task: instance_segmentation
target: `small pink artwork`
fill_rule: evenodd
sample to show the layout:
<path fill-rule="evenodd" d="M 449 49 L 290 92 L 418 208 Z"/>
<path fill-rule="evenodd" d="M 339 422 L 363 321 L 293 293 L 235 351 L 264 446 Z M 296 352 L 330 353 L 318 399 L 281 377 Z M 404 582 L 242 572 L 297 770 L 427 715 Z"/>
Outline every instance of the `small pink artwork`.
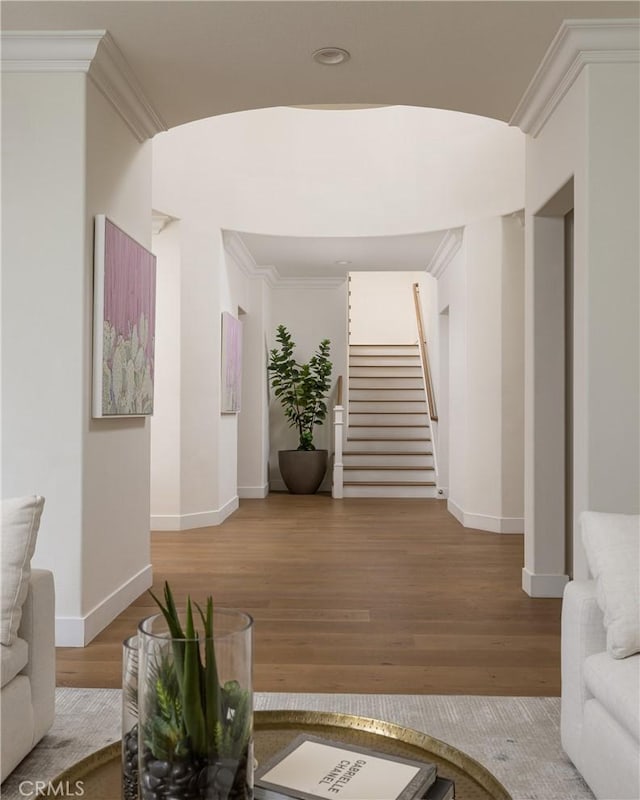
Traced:
<path fill-rule="evenodd" d="M 145 416 L 153 414 L 155 319 L 156 258 L 153 254 L 129 236 L 103 215 L 97 215 L 95 220 L 93 417 Z"/>
<path fill-rule="evenodd" d="M 228 312 L 222 312 L 221 379 L 221 413 L 236 413 L 240 410 L 242 359 L 242 323 Z"/>

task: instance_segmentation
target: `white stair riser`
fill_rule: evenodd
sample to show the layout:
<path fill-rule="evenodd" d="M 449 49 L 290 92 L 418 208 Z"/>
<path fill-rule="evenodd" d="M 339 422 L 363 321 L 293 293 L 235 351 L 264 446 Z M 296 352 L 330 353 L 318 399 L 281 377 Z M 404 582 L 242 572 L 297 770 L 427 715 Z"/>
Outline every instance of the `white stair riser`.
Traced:
<path fill-rule="evenodd" d="M 390 451 L 397 451 L 423 453 L 431 450 L 431 441 L 411 440 L 398 442 L 393 439 L 357 439 L 350 436 L 347 440 L 347 449 L 376 453 L 384 453 Z"/>
<path fill-rule="evenodd" d="M 369 400 L 363 401 L 350 397 L 349 408 L 351 414 L 398 413 L 419 414 L 423 415 L 427 413 L 427 404 L 423 400 L 409 401 L 396 400 L 380 401 Z"/>
<path fill-rule="evenodd" d="M 352 486 L 344 485 L 343 490 L 343 496 L 347 498 L 362 497 L 395 498 L 437 498 L 437 487 L 433 486 L 422 486 L 418 487 L 404 486 Z"/>
<path fill-rule="evenodd" d="M 411 414 L 407 413 L 393 414 L 359 413 L 349 413 L 348 427 L 364 425 L 392 427 L 395 426 L 421 426 L 427 424 L 426 413 Z"/>
<path fill-rule="evenodd" d="M 382 452 L 373 452 L 362 454 L 354 454 L 346 452 L 343 455 L 343 463 L 344 467 L 351 466 L 365 467 L 378 466 L 388 467 L 397 466 L 433 468 L 434 464 L 432 455 L 423 453 L 406 453 L 398 455 L 386 454 Z"/>
<path fill-rule="evenodd" d="M 368 377 L 370 382 L 377 383 L 380 378 L 397 378 L 404 377 L 421 379 L 421 370 L 420 366 L 382 366 L 378 367 L 374 366 L 350 366 L 349 371 L 350 378 L 357 377 Z"/>
<path fill-rule="evenodd" d="M 422 482 L 435 480 L 433 469 L 382 469 L 352 468 L 344 468 L 344 481 L 349 482 L 353 482 L 374 483 L 378 481 L 407 482 Z"/>
<path fill-rule="evenodd" d="M 424 390 L 423 377 L 383 376 L 378 375 L 374 377 L 368 376 L 360 376 L 351 374 L 349 380 L 349 389 L 350 397 L 353 390 L 362 389 L 384 390 L 407 389 L 415 389 Z"/>
<path fill-rule="evenodd" d="M 410 344 L 406 345 L 388 345 L 384 346 L 370 345 L 350 345 L 349 350 L 350 355 L 354 356 L 367 355 L 415 355 L 419 353 L 418 344 Z"/>
<path fill-rule="evenodd" d="M 351 355 L 349 358 L 349 365 L 350 369 L 356 366 L 373 366 L 377 367 L 384 366 L 393 366 L 391 367 L 405 366 L 420 367 L 420 360 L 418 356 L 386 356 L 382 355 L 376 356 L 365 356 Z"/>
<path fill-rule="evenodd" d="M 374 426 L 364 425 L 361 427 L 356 427 L 349 425 L 347 433 L 347 438 L 365 438 L 394 439 L 398 441 L 402 441 L 406 439 L 430 439 L 430 431 L 428 427 L 411 426 L 404 427 L 390 426 Z"/>
<path fill-rule="evenodd" d="M 349 393 L 349 400 L 350 404 L 358 402 L 374 403 L 385 402 L 418 402 L 425 403 L 425 394 L 423 389 L 420 387 L 415 389 L 386 389 L 374 388 L 368 389 L 350 388 Z"/>

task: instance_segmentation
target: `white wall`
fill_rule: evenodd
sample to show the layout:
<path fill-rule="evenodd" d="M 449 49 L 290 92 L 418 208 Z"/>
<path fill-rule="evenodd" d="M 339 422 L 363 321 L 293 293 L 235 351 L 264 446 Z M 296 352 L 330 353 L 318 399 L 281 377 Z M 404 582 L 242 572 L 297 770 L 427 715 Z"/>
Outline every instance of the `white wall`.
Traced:
<path fill-rule="evenodd" d="M 91 403 L 89 390 L 83 392 L 84 445 L 83 468 L 84 505 L 83 520 L 83 609 L 85 615 L 97 614 L 98 619 L 91 632 L 94 636 L 103 626 L 101 622 L 110 615 L 101 606 L 114 591 L 122 592 L 121 602 L 108 600 L 109 610 L 119 612 L 151 584 L 149 533 L 150 472 L 150 419 L 108 420 L 92 420 L 90 416 Z M 93 222 L 95 214 L 104 213 L 144 246 L 151 247 L 151 142 L 140 144 L 125 123 L 91 81 L 87 81 L 86 142 L 86 184 L 84 286 L 84 330 L 91 330 L 93 291 Z M 83 374 L 85 386 L 90 387 L 92 370 L 91 336 L 85 337 Z"/>
<path fill-rule="evenodd" d="M 350 340 L 352 344 L 413 344 L 418 341 L 417 326 L 412 284 L 420 283 L 423 272 L 377 272 L 359 271 L 350 273 Z"/>
<path fill-rule="evenodd" d="M 85 293 L 88 280 L 85 252 L 86 225 L 83 188 L 85 176 L 85 77 L 81 75 L 30 75 L 2 74 L 2 261 L 2 496 L 44 494 L 46 502 L 33 565 L 55 570 L 57 615 L 68 618 L 82 616 L 83 602 L 82 558 L 83 554 L 83 432 L 86 425 L 85 396 L 92 382 L 84 370 L 86 341 L 91 341 L 91 326 L 86 324 Z"/>
<path fill-rule="evenodd" d="M 494 217 L 471 223 L 465 230 L 466 247 L 467 335 L 466 364 L 467 375 L 465 400 L 467 409 L 466 450 L 464 465 L 464 512 L 479 517 L 478 524 L 485 518 L 501 517 L 501 438 L 501 349 L 502 341 L 501 318 L 502 219 Z"/>
<path fill-rule="evenodd" d="M 267 384 L 267 360 L 268 344 L 266 331 L 271 329 L 270 304 L 270 292 L 263 280 L 251 280 L 249 286 L 250 295 L 248 312 L 243 318 L 243 362 L 242 381 L 243 389 L 242 404 L 238 419 L 238 467 L 237 472 L 238 494 L 240 498 L 259 498 L 268 495 L 269 427 Z"/>
<path fill-rule="evenodd" d="M 441 409 L 438 426 L 439 462 L 441 473 L 439 481 L 443 487 L 448 486 L 448 506 L 450 510 L 459 510 L 457 517 L 462 518 L 466 507 L 465 488 L 465 468 L 467 433 L 467 412 L 468 384 L 467 365 L 467 300 L 466 239 L 453 257 L 445 271 L 438 280 L 438 303 L 440 316 L 447 315 L 447 320 L 442 323 L 448 340 L 438 343 L 446 346 L 438 348 L 440 354 L 439 385 L 447 385 L 449 390 L 444 392 L 444 398 L 448 397 L 448 403 Z"/>
<path fill-rule="evenodd" d="M 524 218 L 522 214 L 502 218 L 501 320 L 502 324 L 501 349 L 501 427 L 502 515 L 506 518 L 523 520 L 524 512 Z"/>
<path fill-rule="evenodd" d="M 567 579 L 564 558 L 564 428 L 563 291 L 560 277 L 563 266 L 561 217 L 569 208 L 548 211 L 548 203 L 573 177 L 575 226 L 574 242 L 573 467 L 573 576 L 582 579 L 588 572 L 578 528 L 579 513 L 584 509 L 638 513 L 640 474 L 640 431 L 638 374 L 640 339 L 638 327 L 638 178 L 639 170 L 638 131 L 640 86 L 637 64 L 588 64 L 535 138 L 527 140 L 526 255 L 526 402 L 525 409 L 526 519 L 524 587 L 530 594 L 560 594 Z"/>
<path fill-rule="evenodd" d="M 225 305 L 222 280 L 231 263 L 220 252 L 220 230 L 303 236 L 398 234 L 458 227 L 476 218 L 510 212 L 523 205 L 523 135 L 502 123 L 476 117 L 426 109 L 396 107 L 361 111 L 322 112 L 300 109 L 276 108 L 233 114 L 189 124 L 154 138 L 154 206 L 181 219 L 182 252 L 181 504 L 180 528 L 222 520 L 239 492 L 229 481 L 228 464 L 218 462 L 219 447 L 231 448 L 242 436 L 242 430 L 219 418 L 219 316 Z M 336 303 L 326 301 L 331 289 L 296 290 L 277 288 L 272 291 L 272 324 L 262 329 L 263 336 L 271 337 L 279 320 L 278 309 L 299 307 L 294 315 L 306 328 L 318 326 L 319 338 L 345 327 Z M 260 492 L 260 466 L 248 467 L 244 453 L 239 454 L 237 470 L 255 469 L 244 489 Z M 288 433 L 272 429 L 271 453 L 284 445 Z M 265 440 L 248 426 L 245 441 Z"/>
<path fill-rule="evenodd" d="M 472 222 L 465 228 L 463 244 L 438 281 L 438 305 L 440 313 L 440 387 L 445 401 L 439 403 L 438 450 L 442 486 L 448 486 L 449 509 L 465 526 L 503 533 L 521 533 L 523 529 L 523 499 L 522 424 L 524 387 L 523 368 L 523 233 L 520 221 L 511 217 L 496 217 Z"/>
<path fill-rule="evenodd" d="M 56 583 L 56 635 L 58 644 L 83 645 L 150 584 L 148 512 L 149 494 L 149 431 L 145 420 L 91 420 L 93 253 L 93 216 L 104 212 L 143 244 L 150 244 L 150 144 L 140 145 L 84 74 L 42 74 L 3 74 L 3 194 L 12 201 L 3 205 L 3 495 L 41 493 L 47 500 L 34 565 L 53 569 Z"/>
<path fill-rule="evenodd" d="M 152 248 L 157 258 L 156 289 L 156 315 L 154 413 L 151 422 L 151 505 L 155 513 L 151 520 L 152 529 L 160 529 L 171 526 L 179 518 L 181 505 L 180 392 L 174 389 L 181 381 L 180 342 L 181 320 L 181 286 L 180 221 L 174 221 L 153 236 Z"/>

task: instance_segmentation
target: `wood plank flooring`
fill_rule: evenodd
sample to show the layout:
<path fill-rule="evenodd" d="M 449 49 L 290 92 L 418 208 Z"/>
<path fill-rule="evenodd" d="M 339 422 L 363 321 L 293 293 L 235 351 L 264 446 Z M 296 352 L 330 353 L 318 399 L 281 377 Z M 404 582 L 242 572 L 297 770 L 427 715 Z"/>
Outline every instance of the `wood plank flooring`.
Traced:
<path fill-rule="evenodd" d="M 246 609 L 255 619 L 254 687 L 257 691 L 463 694 L 549 696 L 560 694 L 560 599 L 531 599 L 521 589 L 523 536 L 486 533 L 463 528 L 446 510 L 446 501 L 354 499 L 334 501 L 327 495 L 301 496 L 274 493 L 264 500 L 241 500 L 240 509 L 221 526 L 178 533 L 153 533 L 152 558 L 155 591 L 160 592 L 166 578 L 180 601 L 189 593 L 200 602 L 211 592 L 217 604 Z M 85 648 L 59 648 L 57 662 L 58 685 L 120 687 L 121 642 L 143 617 L 157 610 L 146 592 Z"/>

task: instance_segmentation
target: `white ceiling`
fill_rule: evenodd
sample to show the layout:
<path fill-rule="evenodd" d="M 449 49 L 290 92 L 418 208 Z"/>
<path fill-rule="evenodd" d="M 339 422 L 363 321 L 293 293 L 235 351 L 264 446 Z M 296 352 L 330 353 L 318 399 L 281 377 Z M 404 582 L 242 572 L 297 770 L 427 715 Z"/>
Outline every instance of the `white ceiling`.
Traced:
<path fill-rule="evenodd" d="M 267 106 L 331 104 L 370 104 L 413 105 L 457 110 L 508 121 L 563 19 L 609 17 L 638 17 L 640 9 L 638 2 L 566 2 L 513 0 L 432 2 L 333 0 L 252 1 L 164 0 L 91 0 L 43 1 L 2 0 L 2 30 L 108 30 L 135 73 L 152 106 L 168 127 L 218 114 Z M 339 46 L 351 51 L 351 60 L 335 68 L 314 63 L 310 54 L 324 46 Z"/>
<path fill-rule="evenodd" d="M 563 19 L 640 16 L 639 2 L 495 0 L 445 1 L 292 0 L 276 2 L 269 0 L 65 0 L 2 0 L 2 30 L 108 30 L 136 76 L 153 109 L 168 127 L 219 114 L 268 106 L 407 105 L 452 109 L 508 122 Z M 282 277 L 309 275 L 332 277 L 356 269 L 425 269 L 445 234 L 441 232 L 388 237 L 297 238 L 242 233 L 241 238 L 257 265 L 275 267 Z M 324 45 L 349 49 L 352 59 L 337 68 L 315 64 L 310 55 Z M 337 266 L 336 260 L 351 260 L 349 266 Z"/>
<path fill-rule="evenodd" d="M 349 271 L 425 271 L 446 235 L 446 231 L 393 236 L 343 237 L 304 237 L 276 236 L 236 232 L 258 267 L 274 267 L 281 278 L 292 278 L 304 276 L 323 277 L 337 277 L 346 275 Z M 340 260 L 347 260 L 352 263 L 345 265 L 335 264 Z"/>

